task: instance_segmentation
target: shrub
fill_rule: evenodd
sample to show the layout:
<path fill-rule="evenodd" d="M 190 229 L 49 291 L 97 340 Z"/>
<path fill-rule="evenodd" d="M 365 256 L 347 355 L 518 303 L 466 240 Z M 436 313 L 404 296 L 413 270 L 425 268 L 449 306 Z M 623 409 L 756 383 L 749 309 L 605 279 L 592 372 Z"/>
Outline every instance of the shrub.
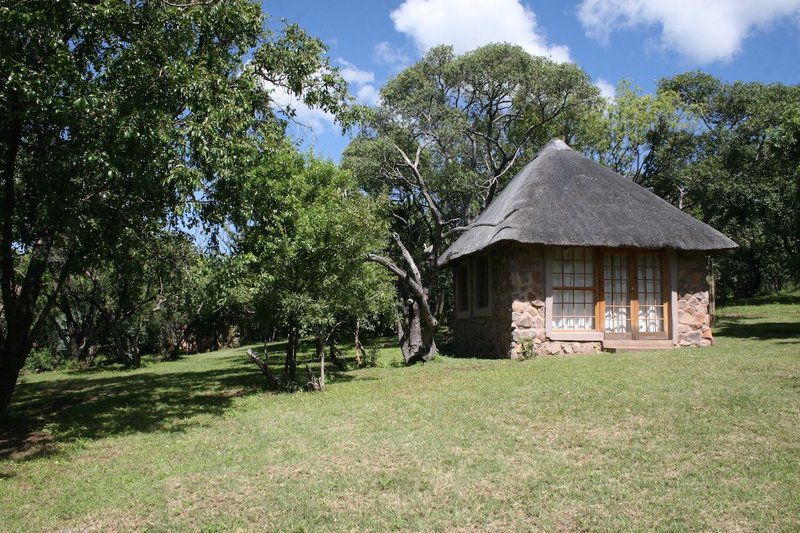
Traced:
<path fill-rule="evenodd" d="M 376 367 L 378 363 L 379 351 L 378 347 L 372 347 L 365 351 L 363 367 Z"/>
<path fill-rule="evenodd" d="M 25 363 L 25 370 L 36 373 L 54 370 L 65 367 L 65 361 L 59 352 L 49 347 L 44 347 L 32 350 Z"/>

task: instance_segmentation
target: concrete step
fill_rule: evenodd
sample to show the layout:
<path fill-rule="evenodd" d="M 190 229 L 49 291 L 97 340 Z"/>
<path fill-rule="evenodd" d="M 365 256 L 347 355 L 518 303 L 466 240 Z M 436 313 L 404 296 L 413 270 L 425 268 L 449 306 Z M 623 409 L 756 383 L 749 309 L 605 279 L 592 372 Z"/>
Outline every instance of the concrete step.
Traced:
<path fill-rule="evenodd" d="M 603 342 L 603 350 L 614 353 L 619 352 L 654 351 L 658 351 L 669 350 L 674 348 L 672 340 L 650 339 L 642 339 L 638 340 L 607 340 Z"/>

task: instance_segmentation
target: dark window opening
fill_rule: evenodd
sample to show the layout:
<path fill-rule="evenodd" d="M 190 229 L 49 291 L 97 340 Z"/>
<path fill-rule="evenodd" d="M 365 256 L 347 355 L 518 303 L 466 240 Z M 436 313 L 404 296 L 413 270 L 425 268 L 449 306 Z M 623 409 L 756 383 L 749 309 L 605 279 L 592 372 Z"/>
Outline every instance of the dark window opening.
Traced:
<path fill-rule="evenodd" d="M 462 265 L 457 269 L 456 278 L 457 292 L 456 290 L 457 310 L 460 312 L 464 312 L 469 311 L 469 270 L 467 265 Z"/>
<path fill-rule="evenodd" d="M 489 307 L 489 262 L 488 257 L 478 257 L 475 261 L 475 307 L 481 309 Z"/>

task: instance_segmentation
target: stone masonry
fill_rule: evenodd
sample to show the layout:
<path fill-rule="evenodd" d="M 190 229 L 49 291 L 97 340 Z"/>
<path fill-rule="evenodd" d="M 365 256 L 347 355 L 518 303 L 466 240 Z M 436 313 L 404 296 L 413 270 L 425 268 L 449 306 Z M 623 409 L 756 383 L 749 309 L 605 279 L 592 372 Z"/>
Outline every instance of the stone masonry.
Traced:
<path fill-rule="evenodd" d="M 710 326 L 708 282 L 706 277 L 707 273 L 706 257 L 700 255 L 680 254 L 677 259 L 677 345 L 682 346 L 709 346 L 713 344 L 713 338 Z"/>
<path fill-rule="evenodd" d="M 546 335 L 545 257 L 544 247 L 504 242 L 485 251 L 490 256 L 491 296 L 490 311 L 487 315 L 456 318 L 453 328 L 453 345 L 457 352 L 473 355 L 518 358 L 534 355 L 543 355 L 596 353 L 602 350 L 602 342 L 576 341 L 559 341 L 548 339 Z M 703 255 L 679 254 L 677 258 L 677 343 L 681 346 L 708 346 L 713 342 L 708 313 L 708 289 L 706 277 L 706 259 Z M 470 261 L 469 257 L 461 260 Z"/>

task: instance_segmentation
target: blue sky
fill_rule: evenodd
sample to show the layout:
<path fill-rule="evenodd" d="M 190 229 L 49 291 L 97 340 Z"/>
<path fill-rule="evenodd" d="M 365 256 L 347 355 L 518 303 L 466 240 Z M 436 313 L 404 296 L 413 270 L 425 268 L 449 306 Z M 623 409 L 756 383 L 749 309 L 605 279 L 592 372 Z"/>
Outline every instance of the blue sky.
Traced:
<path fill-rule="evenodd" d="M 698 68 L 726 80 L 777 82 L 792 84 L 800 83 L 800 0 L 583 0 L 564 2 L 537 0 L 336 0 L 278 0 L 262 4 L 273 20 L 284 19 L 295 22 L 328 44 L 331 58 L 350 82 L 351 90 L 362 102 L 375 103 L 379 88 L 399 70 L 418 59 L 427 48 L 439 43 L 454 44 L 461 53 L 491 41 L 518 43 L 532 53 L 579 64 L 606 93 L 623 78 L 650 92 L 659 78 Z M 292 127 L 292 133 L 318 154 L 337 160 L 348 141 L 324 114 L 313 110 L 299 109 L 298 120 L 311 127 Z"/>

